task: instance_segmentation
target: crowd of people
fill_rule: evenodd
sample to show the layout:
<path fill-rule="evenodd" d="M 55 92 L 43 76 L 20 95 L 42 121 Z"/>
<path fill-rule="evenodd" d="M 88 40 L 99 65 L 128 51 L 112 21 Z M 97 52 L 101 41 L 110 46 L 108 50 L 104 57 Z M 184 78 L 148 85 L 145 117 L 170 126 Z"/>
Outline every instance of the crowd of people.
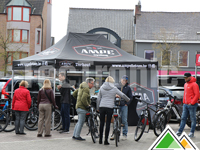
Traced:
<path fill-rule="evenodd" d="M 116 84 L 112 76 L 108 76 L 98 91 L 97 104 L 96 110 L 100 113 L 99 144 L 102 144 L 104 138 L 104 145 L 109 145 L 108 138 L 109 138 L 110 126 L 112 117 L 115 98 L 120 98 L 120 115 L 122 119 L 122 128 L 123 126 L 122 134 L 124 139 L 127 139 L 128 129 L 128 124 L 127 120 L 128 112 L 128 106 L 133 98 L 131 89 L 128 82 L 128 77 L 129 76 L 125 75 L 121 77 L 120 83 Z M 44 131 L 44 136 L 47 137 L 53 136 L 51 134 L 51 119 L 52 105 L 58 109 L 58 106 L 56 104 L 50 80 L 47 78 L 44 82 L 42 87 L 39 91 L 37 100 L 37 104 L 39 112 L 38 131 L 37 137 L 42 137 Z M 189 72 L 184 74 L 185 79 L 183 105 L 183 110 L 180 127 L 176 134 L 179 136 L 181 135 L 184 129 L 188 115 L 190 115 L 191 121 L 191 130 L 188 137 L 194 137 L 194 133 L 196 125 L 196 110 L 198 105 L 197 101 L 199 97 L 199 88 L 194 77 L 193 78 Z M 90 89 L 94 87 L 95 79 L 89 77 L 83 82 L 78 87 L 73 93 L 73 97 L 77 100 L 76 103 L 76 111 L 78 115 L 78 121 L 75 126 L 72 139 L 81 141 L 85 141 L 85 139 L 81 137 L 81 131 L 86 118 L 86 114 L 91 102 Z M 15 122 L 15 133 L 25 135 L 24 128 L 26 114 L 31 106 L 31 98 L 29 90 L 27 89 L 28 85 L 28 81 L 21 81 L 19 88 L 15 90 L 12 105 L 12 109 L 15 110 L 16 119 Z M 69 133 L 70 129 L 70 116 L 71 94 L 72 87 L 71 86 L 68 79 L 66 78 L 64 73 L 59 73 L 59 79 L 62 83 L 56 87 L 60 90 L 61 97 L 60 101 L 61 105 L 61 108 L 59 108 L 61 110 L 62 124 L 62 128 L 60 128 L 60 133 Z M 103 136 L 105 120 L 106 119 L 105 136 Z M 114 141 L 114 136 L 109 139 Z"/>

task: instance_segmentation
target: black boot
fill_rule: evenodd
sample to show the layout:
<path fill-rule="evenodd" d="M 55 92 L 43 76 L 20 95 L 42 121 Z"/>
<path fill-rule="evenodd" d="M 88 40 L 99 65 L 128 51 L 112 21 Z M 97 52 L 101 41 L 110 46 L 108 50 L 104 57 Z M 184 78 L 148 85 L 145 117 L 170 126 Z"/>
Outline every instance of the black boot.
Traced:
<path fill-rule="evenodd" d="M 105 139 L 104 144 L 105 145 L 109 145 L 110 143 L 109 144 L 107 139 Z"/>
<path fill-rule="evenodd" d="M 102 144 L 102 139 L 99 139 L 99 144 Z"/>

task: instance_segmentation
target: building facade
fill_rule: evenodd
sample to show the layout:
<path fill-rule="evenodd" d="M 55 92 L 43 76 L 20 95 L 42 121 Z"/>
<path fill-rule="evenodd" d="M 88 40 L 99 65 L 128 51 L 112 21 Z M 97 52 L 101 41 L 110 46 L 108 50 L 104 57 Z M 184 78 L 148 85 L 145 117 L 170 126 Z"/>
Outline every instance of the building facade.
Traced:
<path fill-rule="evenodd" d="M 191 72 L 193 75 L 195 72 L 195 62 L 196 54 L 200 53 L 200 12 L 149 12 L 141 11 L 141 6 L 139 3 L 135 8 L 135 19 L 134 23 L 135 29 L 135 54 L 140 57 L 152 60 L 158 59 L 159 63 L 159 74 L 162 75 L 166 74 L 177 75 L 182 75 L 186 72 Z M 166 54 L 169 54 L 168 61 L 168 65 L 165 60 L 164 62 Z M 166 53 L 162 50 L 162 48 L 169 51 Z M 170 71 L 167 73 L 168 67 Z M 159 49 L 158 44 L 160 47 Z"/>
<path fill-rule="evenodd" d="M 117 46 L 122 49 L 131 54 L 133 54 L 134 43 L 133 39 L 134 27 L 134 10 L 114 9 L 102 9 L 82 8 L 70 8 L 69 11 L 68 23 L 67 32 L 86 33 L 90 33 L 103 34 L 109 41 Z"/>
<path fill-rule="evenodd" d="M 7 69 L 9 72 L 12 68 L 12 61 L 36 54 L 46 49 L 51 46 L 51 20 L 52 4 L 52 0 L 0 0 L 0 36 L 3 37 L 0 42 L 6 41 L 7 46 L 6 50 L 7 56 Z M 5 65 L 5 60 L 1 55 L 1 64 L 0 68 L 2 72 Z M 5 53 L 5 49 L 1 47 L 0 48 L 1 53 Z"/>

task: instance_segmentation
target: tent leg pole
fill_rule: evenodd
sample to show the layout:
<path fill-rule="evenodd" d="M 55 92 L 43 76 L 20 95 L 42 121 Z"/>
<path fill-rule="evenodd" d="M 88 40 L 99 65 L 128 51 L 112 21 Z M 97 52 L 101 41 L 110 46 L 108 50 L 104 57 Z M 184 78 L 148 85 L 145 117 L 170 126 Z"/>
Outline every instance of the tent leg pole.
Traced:
<path fill-rule="evenodd" d="M 13 92 L 14 88 L 13 86 L 14 80 L 14 70 L 12 70 L 12 79 L 11 92 L 11 99 L 13 98 L 13 94 L 14 90 Z"/>
<path fill-rule="evenodd" d="M 55 82 L 56 78 L 55 80 L 56 76 L 56 69 L 54 67 L 54 90 L 53 88 L 54 92 L 54 100 L 55 98 L 55 86 L 56 86 Z M 54 116 L 55 112 L 52 112 L 52 130 L 54 130 Z"/>

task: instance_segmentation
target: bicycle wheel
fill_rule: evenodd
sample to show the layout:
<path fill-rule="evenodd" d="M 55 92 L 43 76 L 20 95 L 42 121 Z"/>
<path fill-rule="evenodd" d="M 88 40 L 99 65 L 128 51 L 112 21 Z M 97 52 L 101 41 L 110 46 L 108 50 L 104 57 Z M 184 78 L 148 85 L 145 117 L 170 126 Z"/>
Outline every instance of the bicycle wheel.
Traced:
<path fill-rule="evenodd" d="M 116 147 L 118 147 L 119 136 L 118 129 L 119 128 L 118 125 L 119 127 L 118 123 L 118 119 L 116 118 L 115 117 L 114 124 L 114 136 Z"/>
<path fill-rule="evenodd" d="M 8 109 L 4 110 L 4 113 L 7 115 L 8 123 L 7 127 L 3 130 L 6 132 L 11 132 L 15 130 L 15 112 L 11 109 Z"/>
<path fill-rule="evenodd" d="M 135 141 L 138 141 L 142 136 L 144 132 L 146 126 L 147 120 L 147 119 L 143 114 L 142 117 L 141 115 L 137 125 L 135 132 L 135 136 L 134 137 Z"/>
<path fill-rule="evenodd" d="M 7 126 L 8 124 L 8 119 L 6 113 L 1 110 L 0 111 L 0 132 L 4 130 Z"/>
<path fill-rule="evenodd" d="M 96 135 L 95 128 L 95 124 L 92 118 L 90 118 L 90 129 L 91 137 L 93 142 L 96 143 Z"/>
<path fill-rule="evenodd" d="M 34 131 L 38 129 L 38 125 L 39 115 L 38 108 L 36 107 L 34 107 L 30 109 L 27 115 L 25 122 L 25 128 L 31 131 Z"/>
<path fill-rule="evenodd" d="M 167 119 L 166 116 L 165 112 L 162 112 L 160 113 L 155 116 L 154 123 L 154 134 L 157 136 L 159 136 L 165 128 L 166 126 Z"/>
<path fill-rule="evenodd" d="M 55 109 L 54 114 L 54 130 L 55 130 L 60 127 L 61 123 L 62 123 L 62 119 L 60 111 L 61 110 Z M 53 121 L 53 111 L 52 113 L 52 119 Z M 52 121 L 50 122 L 52 123 Z M 52 130 L 52 127 L 51 128 Z"/>

